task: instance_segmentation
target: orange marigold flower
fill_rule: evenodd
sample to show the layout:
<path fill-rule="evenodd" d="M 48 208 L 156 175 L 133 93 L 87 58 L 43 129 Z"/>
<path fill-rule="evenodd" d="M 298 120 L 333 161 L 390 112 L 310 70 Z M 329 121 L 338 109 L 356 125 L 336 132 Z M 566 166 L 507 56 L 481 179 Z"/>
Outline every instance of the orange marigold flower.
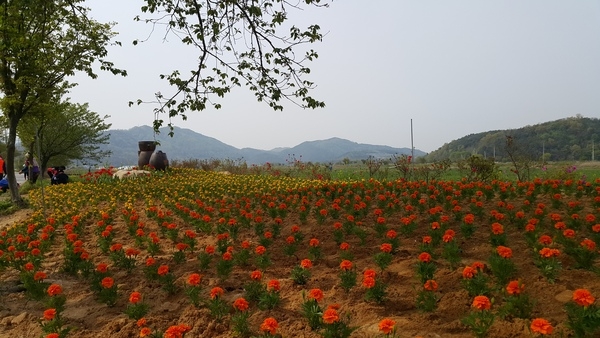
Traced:
<path fill-rule="evenodd" d="M 473 224 L 475 219 L 475 216 L 472 214 L 468 214 L 464 216 L 463 221 L 466 224 Z"/>
<path fill-rule="evenodd" d="M 152 257 L 148 257 L 146 260 L 146 265 L 147 267 L 152 266 L 156 263 L 155 259 Z"/>
<path fill-rule="evenodd" d="M 249 304 L 248 301 L 243 298 L 238 298 L 234 301 L 233 306 L 234 308 L 239 311 L 245 311 L 249 308 Z"/>
<path fill-rule="evenodd" d="M 342 250 L 348 250 L 350 246 L 349 243 L 345 242 L 342 242 L 339 247 Z"/>
<path fill-rule="evenodd" d="M 385 253 L 391 253 L 392 249 L 392 245 L 389 243 L 384 243 L 380 245 L 380 250 Z"/>
<path fill-rule="evenodd" d="M 430 254 L 426 252 L 422 252 L 419 256 L 418 258 L 421 262 L 425 262 L 426 263 L 431 261 L 431 256 Z"/>
<path fill-rule="evenodd" d="M 338 312 L 334 309 L 332 308 L 328 308 L 323 314 L 322 319 L 323 317 L 323 322 L 327 324 L 332 324 L 339 321 L 340 319 Z"/>
<path fill-rule="evenodd" d="M 592 226 L 592 231 L 596 233 L 600 233 L 600 224 L 594 224 L 596 225 Z"/>
<path fill-rule="evenodd" d="M 267 284 L 267 289 L 268 291 L 272 291 L 279 292 L 281 288 L 281 286 L 279 280 L 275 279 L 271 280 L 270 279 L 268 283 Z"/>
<path fill-rule="evenodd" d="M 131 293 L 129 298 L 129 302 L 133 304 L 137 304 L 138 303 L 142 300 L 142 296 L 140 292 L 135 291 Z"/>
<path fill-rule="evenodd" d="M 492 230 L 493 234 L 499 235 L 504 233 L 504 231 L 503 226 L 499 223 L 493 223 L 492 226 Z"/>
<path fill-rule="evenodd" d="M 47 277 L 46 273 L 42 272 L 43 271 L 39 271 L 34 274 L 34 280 L 37 281 L 43 280 L 47 278 Z"/>
<path fill-rule="evenodd" d="M 397 236 L 397 232 L 395 230 L 391 229 L 392 230 L 387 231 L 386 236 L 387 238 L 392 239 L 396 238 Z"/>
<path fill-rule="evenodd" d="M 50 333 L 46 335 L 45 338 L 60 338 L 59 334 L 57 333 Z"/>
<path fill-rule="evenodd" d="M 27 271 L 31 271 L 35 268 L 33 264 L 34 263 L 28 262 L 24 265 L 24 269 Z"/>
<path fill-rule="evenodd" d="M 546 235 L 542 235 L 538 240 L 539 243 L 543 245 L 550 245 L 552 242 L 552 238 L 550 236 Z"/>
<path fill-rule="evenodd" d="M 508 294 L 513 295 L 518 295 L 524 291 L 525 285 L 519 281 L 510 281 L 506 288 Z"/>
<path fill-rule="evenodd" d="M 427 280 L 424 284 L 424 289 L 430 291 L 437 291 L 438 287 L 438 283 L 434 280 Z"/>
<path fill-rule="evenodd" d="M 205 252 L 210 255 L 214 254 L 215 250 L 214 246 L 209 245 L 205 247 Z"/>
<path fill-rule="evenodd" d="M 245 240 L 241 243 L 241 247 L 244 249 L 249 249 L 250 247 L 250 242 L 246 240 Z"/>
<path fill-rule="evenodd" d="M 309 246 L 314 247 L 315 247 L 319 246 L 320 243 L 318 239 L 315 238 L 311 238 L 309 242 Z"/>
<path fill-rule="evenodd" d="M 440 223 L 438 222 L 432 222 L 431 224 L 431 228 L 435 230 L 435 229 L 439 229 L 440 227 Z"/>
<path fill-rule="evenodd" d="M 380 331 L 384 334 L 388 335 L 394 332 L 395 328 L 396 322 L 388 318 L 385 318 L 380 321 L 378 325 L 379 331 Z"/>
<path fill-rule="evenodd" d="M 147 327 L 145 327 L 141 329 L 139 335 L 141 337 L 147 337 L 151 335 L 152 333 L 151 329 Z"/>
<path fill-rule="evenodd" d="M 472 304 L 472 307 L 476 308 L 479 310 L 489 310 L 491 307 L 491 303 L 488 297 L 479 295 L 475 297 Z"/>
<path fill-rule="evenodd" d="M 295 238 L 292 236 L 288 236 L 286 239 L 286 243 L 291 244 L 295 243 Z"/>
<path fill-rule="evenodd" d="M 233 257 L 231 253 L 232 252 L 226 252 L 222 255 L 222 259 L 226 261 L 228 261 L 232 259 Z"/>
<path fill-rule="evenodd" d="M 430 244 L 432 241 L 432 237 L 430 236 L 424 236 L 422 240 L 422 243 L 425 244 Z"/>
<path fill-rule="evenodd" d="M 250 275 L 251 279 L 257 281 L 261 280 L 262 276 L 262 272 L 259 270 L 253 270 Z"/>
<path fill-rule="evenodd" d="M 468 266 L 464 268 L 462 274 L 463 278 L 468 279 L 470 279 L 474 277 L 474 276 L 477 272 L 477 270 L 470 266 Z"/>
<path fill-rule="evenodd" d="M 341 305 L 336 303 L 332 303 L 334 304 L 330 304 L 327 308 L 328 309 L 332 309 L 339 310 L 341 307 Z"/>
<path fill-rule="evenodd" d="M 353 265 L 351 261 L 347 260 L 343 260 L 340 264 L 340 268 L 345 271 L 348 271 L 352 269 Z"/>
<path fill-rule="evenodd" d="M 586 307 L 594 303 L 595 301 L 595 297 L 586 289 L 578 289 L 573 292 L 573 301 L 574 301 L 579 305 Z"/>
<path fill-rule="evenodd" d="M 566 229 L 566 224 L 564 222 L 560 221 L 554 224 L 554 228 L 560 230 Z"/>
<path fill-rule="evenodd" d="M 106 277 L 101 280 L 101 286 L 106 289 L 112 288 L 114 284 L 114 279 L 110 277 Z"/>
<path fill-rule="evenodd" d="M 180 325 L 172 326 L 167 329 L 164 334 L 164 338 L 182 338 L 184 334 L 190 330 L 191 330 L 191 327 L 187 325 L 181 324 Z"/>
<path fill-rule="evenodd" d="M 48 308 L 50 309 L 46 309 L 43 313 L 43 317 L 45 320 L 50 321 L 54 319 L 57 313 L 57 312 L 55 308 Z"/>
<path fill-rule="evenodd" d="M 369 289 L 374 287 L 376 283 L 375 278 L 367 276 L 363 277 L 362 286 Z"/>
<path fill-rule="evenodd" d="M 101 273 L 106 273 L 108 270 L 108 265 L 105 263 L 99 263 L 96 268 L 96 272 L 97 271 Z"/>
<path fill-rule="evenodd" d="M 311 289 L 308 294 L 309 299 L 313 299 L 318 302 L 322 300 L 324 296 L 323 291 L 319 289 Z"/>
<path fill-rule="evenodd" d="M 266 252 L 266 248 L 264 246 L 260 245 L 255 248 L 255 253 L 258 255 L 262 255 Z"/>
<path fill-rule="evenodd" d="M 194 273 L 190 275 L 187 280 L 188 285 L 192 286 L 196 286 L 200 284 L 202 277 L 201 275 L 197 273 Z"/>
<path fill-rule="evenodd" d="M 178 251 L 182 251 L 186 250 L 189 246 L 188 244 L 184 243 L 178 243 L 176 244 L 176 248 Z"/>
<path fill-rule="evenodd" d="M 213 287 L 210 292 L 210 297 L 211 299 L 215 299 L 223 295 L 224 294 L 224 290 L 222 288 L 218 287 Z"/>
<path fill-rule="evenodd" d="M 471 267 L 476 270 L 483 271 L 485 267 L 485 266 L 482 262 L 478 261 L 472 263 Z"/>
<path fill-rule="evenodd" d="M 563 232 L 563 236 L 567 237 L 568 238 L 574 238 L 575 236 L 575 231 L 572 229 L 565 229 Z"/>
<path fill-rule="evenodd" d="M 163 276 L 169 273 L 169 269 L 168 265 L 161 265 L 158 269 L 157 271 L 158 275 Z"/>
<path fill-rule="evenodd" d="M 273 335 L 276 333 L 278 326 L 278 322 L 272 317 L 268 317 L 270 318 L 266 318 L 260 326 L 260 330 L 264 332 L 267 332 Z"/>
<path fill-rule="evenodd" d="M 583 247 L 590 251 L 594 251 L 596 247 L 596 243 L 593 241 L 587 238 L 586 238 L 579 244 Z"/>
<path fill-rule="evenodd" d="M 121 251 L 122 249 L 122 244 L 118 243 L 115 243 L 117 244 L 113 244 L 110 248 L 111 253 L 112 252 Z"/>
<path fill-rule="evenodd" d="M 56 284 L 51 284 L 47 289 L 47 294 L 52 297 L 53 296 L 59 295 L 62 294 L 62 288 L 60 285 Z"/>
<path fill-rule="evenodd" d="M 512 250 L 509 248 L 505 246 L 498 246 L 496 249 L 497 253 L 502 257 L 507 259 L 512 257 Z"/>
<path fill-rule="evenodd" d="M 300 266 L 305 269 L 311 268 L 312 266 L 312 261 L 309 259 L 304 259 L 300 262 Z"/>
<path fill-rule="evenodd" d="M 551 324 L 545 319 L 541 318 L 536 318 L 530 323 L 530 328 L 533 333 L 537 333 L 543 335 L 547 335 L 552 334 L 553 330 L 553 328 Z"/>
<path fill-rule="evenodd" d="M 146 325 L 147 323 L 147 321 L 145 317 L 138 319 L 136 323 L 136 324 L 138 327 L 142 327 Z"/>
<path fill-rule="evenodd" d="M 555 257 L 559 256 L 560 252 L 558 249 L 552 249 L 547 247 L 543 247 L 539 252 L 539 253 L 541 256 L 546 258 Z"/>
<path fill-rule="evenodd" d="M 136 256 L 140 254 L 140 251 L 134 248 L 128 248 L 125 253 L 125 255 L 129 257 Z"/>
<path fill-rule="evenodd" d="M 368 269 L 364 271 L 363 274 L 364 277 L 369 277 L 374 278 L 376 277 L 376 273 L 375 270 L 371 269 Z"/>

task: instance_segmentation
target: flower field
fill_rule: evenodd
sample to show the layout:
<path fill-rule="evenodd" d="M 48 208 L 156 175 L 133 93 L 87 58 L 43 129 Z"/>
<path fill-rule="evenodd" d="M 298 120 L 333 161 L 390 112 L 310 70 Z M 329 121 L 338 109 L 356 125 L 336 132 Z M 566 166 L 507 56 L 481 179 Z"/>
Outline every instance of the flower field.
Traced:
<path fill-rule="evenodd" d="M 391 337 L 598 337 L 600 333 L 600 263 L 600 182 L 541 180 L 521 183 L 509 182 L 474 183 L 463 181 L 418 182 L 396 181 L 323 181 L 252 175 L 231 175 L 187 169 L 174 169 L 132 179 L 114 180 L 105 171 L 88 176 L 87 182 L 53 186 L 29 194 L 33 212 L 0 232 L 0 337 Z"/>

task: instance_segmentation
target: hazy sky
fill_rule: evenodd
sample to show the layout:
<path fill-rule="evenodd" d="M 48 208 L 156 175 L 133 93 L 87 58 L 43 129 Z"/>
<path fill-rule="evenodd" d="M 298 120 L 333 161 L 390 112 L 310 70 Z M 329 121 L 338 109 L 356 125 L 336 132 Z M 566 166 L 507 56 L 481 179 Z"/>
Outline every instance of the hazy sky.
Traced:
<path fill-rule="evenodd" d="M 188 114 L 188 121 L 172 120 L 177 127 L 188 128 L 238 148 L 249 147 L 263 149 L 294 146 L 302 142 L 338 137 L 361 143 L 406 147 L 411 147 L 410 121 L 413 120 L 414 148 L 429 152 L 465 135 L 491 130 L 517 128 L 581 114 L 587 117 L 600 117 L 600 1 L 596 0 L 470 0 L 435 1 L 421 0 L 336 0 L 327 8 L 291 13 L 289 19 L 304 24 L 318 23 L 327 34 L 322 42 L 314 46 L 321 56 L 309 66 L 312 71 L 310 78 L 319 86 L 312 94 L 327 103 L 326 109 L 304 110 L 287 103 L 283 112 L 274 112 L 266 104 L 256 102 L 252 93 L 243 87 L 237 88 L 222 101 L 223 109 Z M 150 104 L 129 108 L 127 102 L 138 98 L 151 101 L 158 90 L 166 95 L 171 90 L 157 75 L 177 69 L 187 72 L 195 64 L 196 54 L 182 46 L 173 35 L 163 43 L 164 30 L 156 29 L 147 43 L 131 46 L 131 40 L 147 38 L 151 29 L 149 25 L 133 21 L 134 16 L 140 14 L 141 0 L 93 0 L 87 2 L 96 20 L 117 22 L 118 40 L 123 41 L 123 47 L 110 48 L 109 59 L 128 71 L 129 77 L 123 78 L 104 73 L 94 81 L 78 75 L 74 80 L 80 84 L 70 95 L 73 102 L 91 104 L 89 109 L 108 116 L 113 129 L 126 129 L 140 125 L 152 125 L 154 105 Z"/>

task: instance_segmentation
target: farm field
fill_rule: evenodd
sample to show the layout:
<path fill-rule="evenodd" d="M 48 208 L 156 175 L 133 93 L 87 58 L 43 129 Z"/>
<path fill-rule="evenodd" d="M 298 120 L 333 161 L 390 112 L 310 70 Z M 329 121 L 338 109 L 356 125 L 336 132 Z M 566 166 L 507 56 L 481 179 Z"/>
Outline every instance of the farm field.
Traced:
<path fill-rule="evenodd" d="M 39 189 L 28 192 L 32 210 L 18 213 L 0 234 L 0 337 L 43 337 L 53 332 L 70 337 L 177 337 L 185 331 L 185 337 L 223 337 L 279 335 L 283 337 L 319 337 L 351 327 L 351 337 L 390 337 L 381 321 L 390 318 L 396 337 L 472 337 L 476 334 L 464 319 L 472 315 L 494 319 L 483 337 L 581 336 L 596 337 L 600 334 L 600 313 L 597 299 L 600 295 L 599 253 L 600 237 L 600 181 L 542 180 L 521 183 L 506 181 L 475 183 L 463 181 L 420 182 L 363 180 L 325 181 L 254 175 L 232 175 L 188 169 L 173 169 L 167 173 L 117 181 L 101 170 L 81 182 L 45 188 L 43 201 Z M 311 306 L 319 314 L 309 321 L 303 308 Z M 240 318 L 246 319 L 248 331 L 240 330 Z M 574 320 L 586 316 L 588 326 Z M 249 301 L 247 310 L 239 298 Z M 46 310 L 57 309 L 53 316 Z M 481 300 L 490 300 L 489 308 Z"/>

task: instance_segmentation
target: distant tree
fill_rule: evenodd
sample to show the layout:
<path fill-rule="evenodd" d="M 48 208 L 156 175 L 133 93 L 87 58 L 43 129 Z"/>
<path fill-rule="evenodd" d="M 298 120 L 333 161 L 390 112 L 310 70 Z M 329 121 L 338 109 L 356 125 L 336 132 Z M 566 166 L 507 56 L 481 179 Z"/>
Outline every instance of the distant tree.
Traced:
<path fill-rule="evenodd" d="M 36 140 L 39 139 L 40 151 L 38 155 L 41 169 L 43 174 L 50 165 L 64 165 L 73 160 L 78 160 L 84 163 L 93 162 L 98 162 L 103 158 L 110 155 L 110 151 L 100 150 L 100 145 L 108 144 L 110 135 L 105 133 L 112 125 L 104 122 L 109 116 L 100 117 L 97 113 L 89 110 L 87 104 L 75 104 L 65 100 L 53 105 L 47 104 L 42 111 L 35 115 L 26 116 L 21 122 L 18 128 L 19 137 L 25 145 L 29 145 L 31 153 L 37 152 Z"/>
<path fill-rule="evenodd" d="M 173 94 L 156 93 L 159 106 L 155 111 L 154 129 L 156 133 L 165 121 L 159 117 L 160 112 L 168 113 L 168 117 L 180 116 L 185 120 L 189 111 L 202 111 L 209 105 L 221 109 L 221 103 L 212 100 L 224 97 L 232 88 L 244 85 L 255 94 L 257 100 L 266 102 L 273 110 L 283 110 L 282 99 L 287 99 L 302 107 L 311 108 L 324 107 L 324 103 L 313 98 L 308 92 L 314 88 L 314 83 L 303 78 L 311 71 L 305 64 L 319 57 L 317 52 L 302 45 L 322 41 L 319 25 L 311 25 L 302 29 L 288 23 L 290 10 L 301 10 L 301 4 L 328 7 L 319 0 L 306 0 L 293 3 L 280 0 L 244 1 L 209 1 L 145 0 L 141 11 L 155 17 L 143 19 L 138 16 L 136 20 L 144 20 L 149 23 L 166 27 L 165 37 L 174 36 L 183 43 L 198 49 L 197 66 L 190 71 L 175 70 L 169 74 L 159 75 L 175 88 Z M 169 121 L 170 135 L 174 134 L 172 125 Z M 137 104 L 144 103 L 138 99 Z"/>
<path fill-rule="evenodd" d="M 375 156 L 370 155 L 366 160 L 363 160 L 363 163 L 367 166 L 369 173 L 369 177 L 372 178 L 380 169 L 383 164 L 383 160 L 373 157 Z"/>
<path fill-rule="evenodd" d="M 519 181 L 524 181 L 529 180 L 530 176 L 530 170 L 532 166 L 532 158 L 523 146 L 517 142 L 513 136 L 507 135 L 506 138 L 505 149 L 504 149 L 513 167 L 511 170 L 517 177 Z"/>
<path fill-rule="evenodd" d="M 110 62 L 105 60 L 107 53 L 106 47 L 114 35 L 109 24 L 102 24 L 88 17 L 88 9 L 82 6 L 84 0 L 12 0 L 0 2 L 0 94 L 0 106 L 7 120 L 9 132 L 6 161 L 8 178 L 12 201 L 19 205 L 23 204 L 17 185 L 14 169 L 17 128 L 22 119 L 28 115 L 41 110 L 40 106 L 50 101 L 53 96 L 63 94 L 72 86 L 65 79 L 78 71 L 84 72 L 89 76 L 95 79 L 94 64 L 99 61 L 99 69 L 126 76 L 126 72 L 118 69 Z"/>
<path fill-rule="evenodd" d="M 497 169 L 494 158 L 484 158 L 478 155 L 473 155 L 468 158 L 464 160 L 457 162 L 458 167 L 461 171 L 468 181 L 483 181 L 485 182 L 497 178 Z"/>

